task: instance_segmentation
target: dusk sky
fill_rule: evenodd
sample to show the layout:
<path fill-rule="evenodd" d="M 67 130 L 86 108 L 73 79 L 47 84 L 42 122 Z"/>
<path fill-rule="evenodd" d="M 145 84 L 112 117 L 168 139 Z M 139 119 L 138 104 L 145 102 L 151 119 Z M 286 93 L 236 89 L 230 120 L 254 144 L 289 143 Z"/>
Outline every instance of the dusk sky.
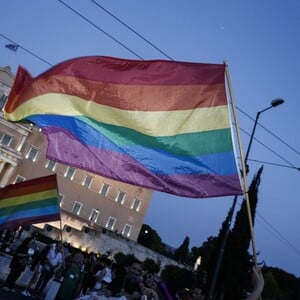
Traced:
<path fill-rule="evenodd" d="M 43 72 L 52 65 L 79 56 L 101 55 L 132 59 L 160 59 L 207 63 L 220 63 L 227 62 L 236 106 L 243 147 L 246 152 L 256 113 L 268 107 L 274 98 L 282 98 L 286 102 L 261 114 L 249 157 L 248 186 L 259 167 L 264 165 L 259 192 L 259 198 L 254 229 L 255 239 L 259 262 L 265 261 L 268 266 L 279 267 L 290 273 L 300 276 L 300 219 L 299 215 L 300 201 L 300 144 L 300 106 L 299 102 L 300 70 L 300 2 L 296 0 L 250 1 L 231 0 L 227 1 L 173 0 L 129 1 L 51 0 L 40 1 L 36 0 L 9 0 L 1 2 L 0 35 L 0 67 L 11 66 L 12 72 L 16 72 L 18 65 L 22 65 L 35 76 Z M 208 237 L 217 235 L 232 203 L 233 197 L 201 199 L 191 199 L 155 192 L 144 222 L 158 232 L 164 242 L 177 248 L 188 235 L 190 239 L 190 246 L 201 246 Z M 20 45 L 16 52 L 7 49 L 4 45 L 14 43 Z M 238 200 L 238 210 L 242 199 Z"/>

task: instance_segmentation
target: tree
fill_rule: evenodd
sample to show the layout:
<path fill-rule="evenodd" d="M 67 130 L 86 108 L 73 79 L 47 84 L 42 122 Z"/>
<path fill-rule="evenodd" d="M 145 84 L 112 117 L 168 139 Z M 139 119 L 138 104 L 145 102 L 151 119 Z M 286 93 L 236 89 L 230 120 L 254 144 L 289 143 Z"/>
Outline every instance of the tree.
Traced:
<path fill-rule="evenodd" d="M 175 295 L 177 291 L 179 291 L 185 288 L 191 288 L 195 286 L 195 277 L 193 272 L 185 268 L 181 268 L 177 266 L 171 265 L 167 265 L 163 270 L 161 273 L 161 277 L 166 283 L 169 290 L 174 298 L 175 300 L 176 296 Z"/>
<path fill-rule="evenodd" d="M 143 224 L 141 228 L 141 230 L 137 240 L 137 242 L 145 247 L 149 248 L 160 253 L 163 253 L 165 248 L 162 242 L 161 238 L 156 231 L 152 229 L 149 225 Z"/>
<path fill-rule="evenodd" d="M 205 283 L 205 288 L 207 295 L 211 296 L 215 293 L 216 286 L 223 286 L 219 279 L 218 281 L 218 276 L 220 271 L 221 263 L 222 265 L 224 251 L 230 229 L 231 221 L 234 211 L 234 206 L 229 209 L 227 216 L 223 222 L 217 238 L 214 238 L 213 243 L 210 243 L 210 248 L 209 255 L 205 258 L 206 264 L 204 267 L 206 270 L 207 276 L 207 280 Z"/>
<path fill-rule="evenodd" d="M 272 272 L 268 272 L 264 274 L 264 279 L 265 283 L 263 293 L 263 297 L 269 299 L 275 299 L 276 295 L 278 295 L 279 288 L 275 278 Z"/>
<path fill-rule="evenodd" d="M 265 279 L 265 288 L 262 294 L 267 297 L 271 293 L 275 294 L 276 290 L 276 298 L 272 299 L 282 299 L 284 300 L 299 299 L 300 293 L 300 278 L 296 278 L 293 274 L 288 273 L 281 269 L 272 267 L 268 267 L 264 266 L 262 269 Z M 276 286 L 274 283 L 275 280 Z M 273 278 L 272 280 L 271 275 Z"/>
<path fill-rule="evenodd" d="M 216 250 L 218 239 L 219 238 L 211 236 L 207 238 L 207 239 L 202 245 L 201 247 L 193 247 L 191 250 L 190 258 L 193 263 L 193 267 L 198 257 L 201 257 L 201 263 L 197 270 L 196 271 L 195 275 L 197 283 L 197 286 L 199 286 L 203 288 L 203 290 L 207 290 L 206 286 L 209 281 L 209 279 L 207 280 L 208 275 L 211 268 L 211 265 L 213 260 L 213 256 Z"/>
<path fill-rule="evenodd" d="M 156 262 L 152 259 L 150 258 L 146 258 L 144 262 L 143 263 L 143 270 L 146 271 L 148 272 L 146 273 L 154 274 L 158 274 L 160 270 L 160 262 Z"/>
<path fill-rule="evenodd" d="M 244 199 L 240 209 L 236 216 L 234 227 L 229 234 L 224 256 L 224 261 L 220 272 L 222 285 L 222 290 L 224 293 L 224 300 L 229 299 L 240 299 L 244 297 L 244 293 L 251 288 L 251 280 L 252 256 L 248 254 L 251 238 L 246 200 Z M 255 213 L 258 200 L 258 189 L 263 168 L 262 166 L 253 179 L 248 192 L 253 225 L 254 225 Z"/>
<path fill-rule="evenodd" d="M 134 262 L 138 260 L 137 259 L 133 254 L 129 254 L 125 255 L 124 253 L 120 252 L 119 252 L 114 255 L 114 258 L 117 264 L 121 266 L 126 267 L 130 265 Z"/>
<path fill-rule="evenodd" d="M 177 261 L 184 263 L 186 263 L 188 259 L 189 251 L 189 243 L 190 241 L 188 235 L 184 240 L 180 247 L 175 250 L 174 257 Z"/>

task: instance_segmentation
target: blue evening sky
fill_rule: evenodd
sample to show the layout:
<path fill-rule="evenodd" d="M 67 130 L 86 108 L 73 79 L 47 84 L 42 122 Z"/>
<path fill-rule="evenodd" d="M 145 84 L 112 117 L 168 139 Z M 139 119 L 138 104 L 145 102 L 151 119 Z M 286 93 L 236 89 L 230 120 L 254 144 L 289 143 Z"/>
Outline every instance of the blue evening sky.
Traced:
<path fill-rule="evenodd" d="M 57 0 L 40 1 L 36 0 L 10 0 L 1 2 L 0 35 L 0 66 L 10 65 L 14 73 L 20 63 L 35 76 L 50 67 L 32 54 L 37 55 L 51 64 L 55 64 L 74 57 L 90 55 L 102 55 L 133 59 L 168 59 L 167 55 L 174 60 L 209 63 L 220 63 L 227 62 L 231 79 L 235 104 L 241 110 L 237 111 L 244 152 L 246 150 L 253 125 L 253 121 L 246 114 L 255 120 L 256 112 L 269 106 L 271 100 L 280 97 L 286 100 L 284 104 L 260 115 L 260 122 L 266 129 L 258 126 L 249 158 L 250 172 L 248 178 L 248 185 L 258 168 L 264 163 L 254 230 L 256 247 L 259 252 L 258 261 L 264 261 L 270 266 L 279 267 L 300 277 L 300 220 L 299 216 L 300 172 L 292 167 L 300 167 L 299 117 L 300 113 L 299 95 L 300 77 L 300 2 L 296 0 L 284 1 L 280 0 L 266 1 L 211 0 L 207 1 L 193 0 L 112 1 L 62 0 L 84 16 L 97 27 L 90 24 Z M 144 221 L 158 232 L 163 241 L 177 248 L 188 235 L 192 246 L 200 246 L 210 236 L 216 236 L 232 202 L 232 197 L 204 199 L 189 199 L 161 193 L 155 193 Z M 162 51 L 156 49 L 93 3 L 98 3 Z M 16 53 L 4 47 L 10 43 L 9 39 L 26 49 L 19 48 Z"/>

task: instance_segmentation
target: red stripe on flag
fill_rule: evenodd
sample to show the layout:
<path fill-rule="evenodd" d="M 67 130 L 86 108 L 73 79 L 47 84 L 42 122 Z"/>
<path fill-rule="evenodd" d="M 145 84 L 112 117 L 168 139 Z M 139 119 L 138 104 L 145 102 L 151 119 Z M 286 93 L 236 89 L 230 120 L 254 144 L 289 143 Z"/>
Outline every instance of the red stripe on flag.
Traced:
<path fill-rule="evenodd" d="M 6 187 L 0 189 L 0 200 L 31 194 L 45 191 L 55 189 L 57 188 L 57 182 L 56 175 L 52 175 L 48 176 L 25 181 L 14 184 L 7 185 Z"/>

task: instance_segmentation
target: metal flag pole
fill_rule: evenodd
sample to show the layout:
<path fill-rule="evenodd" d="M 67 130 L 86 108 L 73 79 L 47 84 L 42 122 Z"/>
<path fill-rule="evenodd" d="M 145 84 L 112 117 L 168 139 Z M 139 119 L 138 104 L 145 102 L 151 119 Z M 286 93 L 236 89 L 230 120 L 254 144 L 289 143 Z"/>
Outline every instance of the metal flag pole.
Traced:
<path fill-rule="evenodd" d="M 237 116 L 233 94 L 232 89 L 231 80 L 229 74 L 228 67 L 226 62 L 224 62 L 225 64 L 225 72 L 228 85 L 228 88 L 231 101 L 232 110 L 234 119 L 238 142 L 239 147 L 239 151 L 241 159 L 242 169 L 243 189 L 245 193 L 245 197 L 247 209 L 248 219 L 251 239 L 252 245 L 253 257 L 255 266 L 257 267 L 257 256 L 256 245 L 254 235 L 252 217 L 250 203 L 249 199 L 247 179 L 247 174 L 246 163 L 243 150 Z M 255 129 L 256 127 L 256 123 L 255 125 L 252 132 L 252 137 L 249 144 L 246 157 L 248 158 L 249 152 L 254 134 Z"/>
<path fill-rule="evenodd" d="M 229 74 L 227 63 L 224 60 L 225 68 L 225 72 L 230 99 L 231 106 L 235 124 L 238 143 L 240 155 L 242 166 L 243 190 L 245 194 L 246 200 L 247 211 L 251 237 L 253 254 L 254 262 L 257 268 L 257 262 L 255 241 L 254 237 L 252 219 L 250 205 L 249 200 L 247 183 L 246 178 L 247 174 L 245 161 L 244 154 L 242 148 L 241 138 L 238 123 L 237 116 L 233 94 L 232 89 L 231 80 Z M 237 194 L 234 198 L 232 206 L 230 210 L 228 221 L 226 225 L 225 233 L 220 246 L 220 252 L 217 258 L 216 266 L 214 272 L 210 286 L 208 294 L 208 298 L 209 300 L 213 299 L 213 295 L 221 264 L 223 259 L 224 251 L 229 233 L 232 220 L 235 208 L 238 198 Z M 247 156 L 248 156 L 251 143 L 249 144 L 247 152 Z"/>

